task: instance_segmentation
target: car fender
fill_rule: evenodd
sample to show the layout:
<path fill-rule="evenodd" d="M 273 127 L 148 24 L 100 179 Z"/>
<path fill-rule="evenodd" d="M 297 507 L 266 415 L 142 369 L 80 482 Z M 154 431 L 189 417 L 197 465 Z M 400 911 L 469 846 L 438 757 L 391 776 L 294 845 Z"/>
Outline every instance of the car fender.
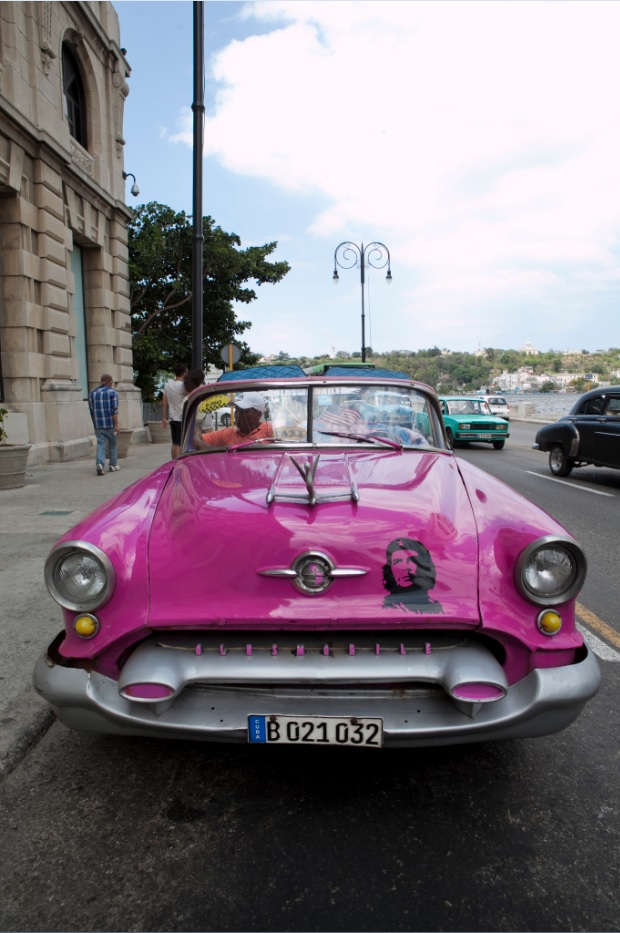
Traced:
<path fill-rule="evenodd" d="M 146 625 L 149 595 L 146 557 L 152 523 L 164 488 L 172 471 L 173 462 L 165 464 L 148 477 L 138 481 L 98 507 L 57 541 L 52 551 L 68 540 L 91 544 L 101 549 L 111 561 L 116 575 L 117 587 L 110 600 L 100 609 L 94 610 L 101 625 L 100 635 L 90 640 L 81 639 L 73 631 L 74 611 L 63 609 L 67 636 L 60 648 L 60 655 L 82 658 L 98 655 L 100 641 L 102 646 L 108 643 L 111 632 L 122 632 L 126 618 L 131 618 L 134 626 Z"/>
<path fill-rule="evenodd" d="M 539 429 L 535 437 L 533 448 L 543 451 L 549 451 L 555 446 L 559 444 L 567 451 L 567 455 L 573 459 L 577 456 L 580 442 L 579 433 L 574 423 L 570 421 L 558 422 Z"/>
<path fill-rule="evenodd" d="M 570 538 L 570 533 L 549 514 L 545 517 L 532 502 L 523 502 L 516 492 L 497 479 L 464 460 L 458 460 L 458 466 L 470 498 L 478 531 L 480 579 L 479 601 L 483 631 L 492 632 L 498 640 L 512 639 L 516 634 L 521 645 L 528 645 L 531 650 L 544 652 L 549 646 L 549 638 L 540 631 L 537 620 L 542 606 L 528 600 L 514 588 L 514 569 L 521 553 L 534 541 L 546 535 L 559 538 Z M 574 650 L 582 644 L 582 637 L 575 626 L 574 598 L 563 604 L 561 610 L 563 621 L 562 631 L 554 639 L 554 648 Z M 519 664 L 529 664 L 527 653 L 515 651 L 513 644 L 514 665 L 511 669 L 511 679 L 524 676 L 526 667 L 519 669 Z M 506 526 L 504 509 L 497 506 L 500 502 L 520 516 L 518 525 Z"/>

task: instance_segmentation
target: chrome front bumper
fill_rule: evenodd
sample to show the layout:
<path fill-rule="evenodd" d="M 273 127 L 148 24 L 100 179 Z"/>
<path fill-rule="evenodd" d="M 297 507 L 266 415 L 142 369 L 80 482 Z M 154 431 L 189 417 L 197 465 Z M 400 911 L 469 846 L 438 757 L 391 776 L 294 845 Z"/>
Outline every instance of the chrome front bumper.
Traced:
<path fill-rule="evenodd" d="M 600 670 L 596 658 L 588 651 L 582 661 L 567 667 L 534 670 L 518 684 L 508 687 L 501 667 L 486 647 L 467 636 L 433 636 L 433 646 L 398 635 L 374 646 L 373 636 L 356 636 L 356 645 L 322 649 L 322 636 L 304 634 L 304 648 L 280 645 L 273 654 L 272 635 L 253 636 L 252 647 L 242 644 L 247 636 L 228 637 L 227 647 L 208 642 L 197 649 L 195 636 L 179 635 L 147 639 L 130 657 L 118 682 L 97 673 L 59 665 L 46 653 L 36 662 L 34 687 L 49 702 L 64 725 L 80 730 L 105 733 L 247 743 L 249 715 L 382 717 L 385 747 L 418 747 L 537 736 L 560 731 L 572 723 L 600 685 Z M 135 684 L 167 684 L 171 697 L 158 700 L 128 698 L 122 691 Z M 459 684 L 485 682 L 502 698 L 491 701 L 459 698 Z"/>

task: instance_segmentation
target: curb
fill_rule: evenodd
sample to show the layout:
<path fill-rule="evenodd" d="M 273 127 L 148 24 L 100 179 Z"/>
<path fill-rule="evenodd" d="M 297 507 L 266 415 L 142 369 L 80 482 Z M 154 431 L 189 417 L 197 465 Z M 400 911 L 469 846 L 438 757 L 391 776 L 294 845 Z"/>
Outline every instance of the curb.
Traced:
<path fill-rule="evenodd" d="M 548 424 L 555 423 L 555 420 L 559 420 L 559 418 L 552 420 L 546 419 L 526 418 L 524 417 L 520 418 L 515 416 L 510 418 L 510 423 L 515 422 L 537 424 L 544 425 Z"/>
<path fill-rule="evenodd" d="M 21 763 L 28 753 L 44 736 L 56 719 L 54 712 L 44 700 L 40 698 L 33 688 L 29 687 L 2 710 L 0 722 L 0 783 Z"/>

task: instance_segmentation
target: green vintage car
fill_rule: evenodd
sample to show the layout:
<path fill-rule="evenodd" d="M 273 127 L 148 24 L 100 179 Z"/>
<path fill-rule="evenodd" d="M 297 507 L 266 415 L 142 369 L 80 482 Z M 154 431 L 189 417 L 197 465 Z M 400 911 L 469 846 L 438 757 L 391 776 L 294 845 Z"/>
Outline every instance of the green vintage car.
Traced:
<path fill-rule="evenodd" d="M 454 396 L 440 396 L 439 399 L 449 442 L 452 447 L 471 442 L 491 443 L 495 449 L 502 449 L 509 434 L 509 421 L 493 415 L 486 401 L 476 397 Z"/>

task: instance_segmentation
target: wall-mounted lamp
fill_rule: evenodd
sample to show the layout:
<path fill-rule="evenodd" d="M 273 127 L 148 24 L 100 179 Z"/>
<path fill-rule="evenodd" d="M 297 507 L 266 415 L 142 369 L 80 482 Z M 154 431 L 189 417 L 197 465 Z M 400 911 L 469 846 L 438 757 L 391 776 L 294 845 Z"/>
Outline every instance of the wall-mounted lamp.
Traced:
<path fill-rule="evenodd" d="M 139 196 L 140 192 L 139 188 L 136 182 L 135 176 L 131 173 L 127 173 L 123 171 L 122 176 L 125 181 L 129 177 L 133 178 L 134 183 L 131 188 L 131 194 L 135 197 Z"/>

